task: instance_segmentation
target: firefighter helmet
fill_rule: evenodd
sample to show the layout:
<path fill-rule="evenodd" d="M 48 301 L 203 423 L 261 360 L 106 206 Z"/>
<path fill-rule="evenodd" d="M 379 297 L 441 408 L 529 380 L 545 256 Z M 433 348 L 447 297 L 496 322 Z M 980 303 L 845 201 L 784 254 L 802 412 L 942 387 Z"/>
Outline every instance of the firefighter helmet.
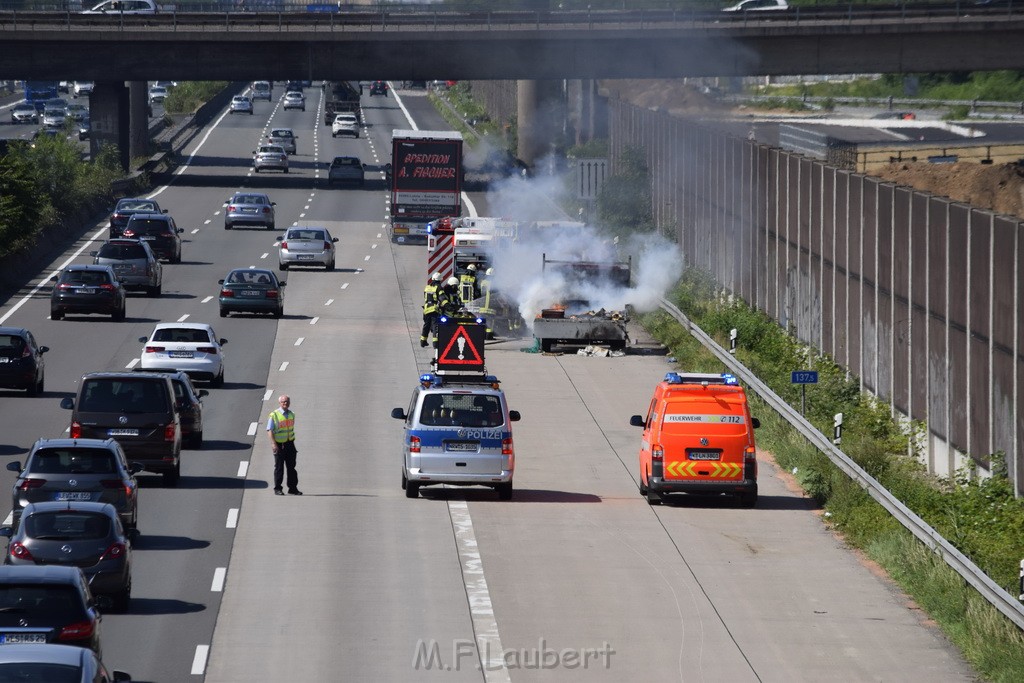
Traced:
<path fill-rule="evenodd" d="M 489 276 L 493 275 L 494 270 L 493 267 L 489 267 L 485 272 L 485 275 Z"/>
<path fill-rule="evenodd" d="M 457 287 L 459 283 L 459 280 L 455 277 L 453 276 L 448 279 L 446 283 L 449 286 L 453 287 Z"/>
<path fill-rule="evenodd" d="M 467 270 L 471 272 L 475 272 L 477 270 L 477 266 L 474 264 L 469 264 L 467 268 Z"/>
<path fill-rule="evenodd" d="M 440 282 L 442 278 L 442 276 L 440 272 L 437 272 L 433 273 L 430 279 L 433 282 Z"/>

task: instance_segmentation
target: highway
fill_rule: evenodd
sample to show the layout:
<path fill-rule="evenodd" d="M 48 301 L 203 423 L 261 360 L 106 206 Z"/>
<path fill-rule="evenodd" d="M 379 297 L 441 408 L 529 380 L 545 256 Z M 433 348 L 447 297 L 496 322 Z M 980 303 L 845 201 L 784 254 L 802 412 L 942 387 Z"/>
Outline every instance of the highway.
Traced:
<path fill-rule="evenodd" d="M 164 267 L 164 295 L 154 299 L 132 294 L 123 324 L 92 316 L 49 321 L 47 279 L 62 263 L 77 262 L 106 235 L 105 221 L 94 226 L 67 252 L 0 306 L 0 324 L 26 326 L 47 346 L 47 393 L 37 399 L 0 391 L 5 428 L 2 463 L 21 458 L 37 437 L 62 435 L 70 415 L 58 405 L 85 372 L 126 368 L 140 354 L 138 338 L 163 321 L 210 322 L 226 344 L 226 384 L 206 397 L 206 442 L 202 451 L 184 451 L 181 484 L 167 490 L 156 476 L 142 474 L 131 613 L 104 616 L 104 661 L 144 682 L 485 680 L 974 680 L 974 673 L 906 597 L 868 567 L 824 527 L 807 500 L 789 488 L 764 453 L 759 454 L 761 499 L 755 509 L 742 509 L 722 500 L 685 499 L 654 509 L 638 494 L 636 457 L 640 435 L 628 416 L 645 411 L 654 385 L 671 366 L 660 356 L 593 357 L 523 353 L 526 341 L 489 343 L 486 362 L 524 418 L 515 425 L 516 497 L 505 504 L 486 489 L 426 489 L 413 501 L 400 490 L 401 423 L 390 417 L 391 408 L 405 405 L 430 356 L 417 344 L 425 269 L 424 247 L 390 244 L 384 229 L 388 192 L 374 173 L 364 189 L 326 189 L 326 164 L 335 154 L 357 155 L 372 166 L 388 162 L 391 129 L 446 125 L 420 91 L 363 99 L 364 135 L 333 140 L 319 115 L 320 90 L 308 88 L 306 112 L 280 110 L 280 86 L 272 103 L 257 102 L 255 115 L 223 115 L 191 143 L 172 182 L 152 193 L 186 231 L 182 264 Z M 337 271 L 289 270 L 284 319 L 217 315 L 217 281 L 233 266 L 275 266 L 274 233 L 259 229 L 223 230 L 222 202 L 241 188 L 265 190 L 277 204 L 277 224 L 325 224 L 339 240 Z M 279 393 L 289 393 L 296 416 L 300 496 L 274 497 L 264 422 Z M 300 139 L 290 174 L 251 174 L 250 153 L 270 125 L 292 127 Z M 473 209 L 486 216 L 492 197 L 473 195 Z M 0 468 L 0 490 L 8 491 L 15 474 Z"/>

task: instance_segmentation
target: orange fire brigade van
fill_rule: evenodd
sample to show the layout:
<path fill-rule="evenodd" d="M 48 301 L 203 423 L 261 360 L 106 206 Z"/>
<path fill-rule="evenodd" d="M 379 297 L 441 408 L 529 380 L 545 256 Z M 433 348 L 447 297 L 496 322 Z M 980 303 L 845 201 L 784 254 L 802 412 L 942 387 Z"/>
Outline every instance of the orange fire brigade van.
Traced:
<path fill-rule="evenodd" d="M 639 456 L 641 491 L 651 505 L 661 504 L 663 495 L 671 493 L 708 493 L 736 495 L 742 507 L 754 507 L 757 499 L 757 467 L 753 429 L 759 427 L 759 420 L 751 417 L 745 393 L 735 377 L 725 374 L 681 373 L 670 372 L 656 387 L 646 416 L 631 416 L 630 424 L 644 428 Z"/>

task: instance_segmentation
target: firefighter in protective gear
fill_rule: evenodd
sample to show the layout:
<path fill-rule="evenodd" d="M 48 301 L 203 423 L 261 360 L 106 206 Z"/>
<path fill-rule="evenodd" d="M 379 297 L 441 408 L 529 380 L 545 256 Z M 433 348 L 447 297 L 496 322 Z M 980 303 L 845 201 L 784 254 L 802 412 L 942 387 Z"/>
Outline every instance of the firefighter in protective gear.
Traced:
<path fill-rule="evenodd" d="M 424 290 L 423 315 L 423 325 L 420 340 L 420 346 L 425 348 L 428 344 L 428 336 L 435 330 L 435 326 L 438 314 L 438 302 L 439 292 L 441 285 L 441 272 L 435 272 L 430 278 Z"/>
<path fill-rule="evenodd" d="M 437 349 L 438 325 L 440 316 L 453 316 L 461 309 L 461 302 L 458 291 L 458 279 L 454 277 L 450 277 L 444 285 L 439 290 L 437 294 L 437 311 L 433 318 L 432 326 L 433 340 L 433 346 Z"/>
<path fill-rule="evenodd" d="M 459 293 L 462 304 L 467 305 L 477 298 L 478 293 L 477 288 L 477 266 L 474 264 L 469 264 L 466 271 L 459 278 Z"/>
<path fill-rule="evenodd" d="M 495 311 L 491 307 L 491 298 L 492 278 L 494 271 L 493 267 L 488 267 L 484 273 L 484 275 L 479 284 L 480 294 L 483 299 L 482 306 L 479 312 L 485 317 L 486 323 L 486 339 L 494 339 L 494 333 L 491 324 L 491 319 Z"/>

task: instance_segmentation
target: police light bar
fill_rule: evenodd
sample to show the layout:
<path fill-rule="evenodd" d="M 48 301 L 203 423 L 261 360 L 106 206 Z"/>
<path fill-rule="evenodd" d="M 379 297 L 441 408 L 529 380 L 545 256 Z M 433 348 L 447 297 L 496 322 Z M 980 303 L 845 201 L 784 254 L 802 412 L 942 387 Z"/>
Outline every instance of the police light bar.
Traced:
<path fill-rule="evenodd" d="M 720 374 L 710 373 L 682 373 L 670 372 L 665 375 L 664 381 L 673 384 L 700 384 L 704 385 L 715 384 L 738 385 L 738 381 L 736 377 L 727 373 Z"/>
<path fill-rule="evenodd" d="M 439 317 L 439 322 L 441 323 L 445 323 L 449 322 L 449 318 L 447 315 L 443 315 Z"/>
<path fill-rule="evenodd" d="M 443 378 L 433 373 L 425 373 L 420 375 L 419 380 L 423 387 L 438 386 L 442 386 Z"/>

